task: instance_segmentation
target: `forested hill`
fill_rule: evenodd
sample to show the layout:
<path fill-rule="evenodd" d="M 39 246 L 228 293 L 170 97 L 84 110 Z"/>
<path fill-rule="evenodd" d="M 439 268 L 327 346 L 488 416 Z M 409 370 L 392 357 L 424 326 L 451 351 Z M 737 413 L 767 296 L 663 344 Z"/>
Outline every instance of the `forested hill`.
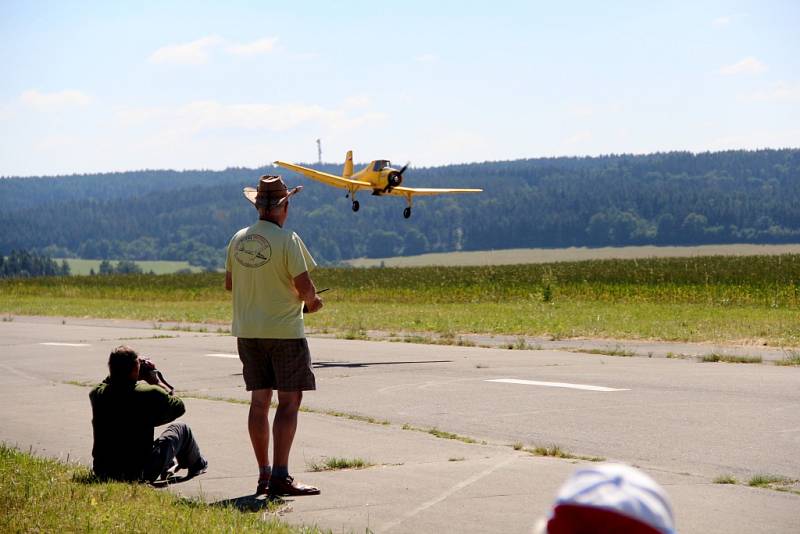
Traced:
<path fill-rule="evenodd" d="M 800 149 L 690 153 L 685 152 L 576 158 L 547 158 L 408 169 L 404 185 L 424 187 L 482 187 L 485 193 L 415 199 L 411 220 L 402 219 L 403 199 L 390 197 L 378 198 L 360 192 L 361 211 L 353 214 L 343 192 L 281 170 L 290 186 L 303 183 L 305 190 L 293 200 L 288 226 L 297 231 L 315 255 L 328 262 L 367 255 L 377 257 L 428 252 L 514 248 L 658 244 L 675 245 L 722 243 L 800 243 Z M 240 193 L 243 186 L 256 184 L 259 175 L 274 170 L 236 168 L 223 171 L 149 171 L 56 177 L 0 178 L 0 253 L 8 254 L 12 249 L 37 250 L 56 257 L 72 255 L 98 259 L 183 259 L 209 267 L 221 265 L 223 250 L 233 232 L 253 221 L 256 212 Z M 341 165 L 321 165 L 320 169 L 339 174 Z"/>

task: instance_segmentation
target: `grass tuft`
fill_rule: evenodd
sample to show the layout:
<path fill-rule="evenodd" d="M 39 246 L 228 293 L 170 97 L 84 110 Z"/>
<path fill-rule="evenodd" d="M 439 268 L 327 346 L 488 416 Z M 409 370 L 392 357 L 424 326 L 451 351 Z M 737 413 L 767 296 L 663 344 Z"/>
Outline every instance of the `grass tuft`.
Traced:
<path fill-rule="evenodd" d="M 575 456 L 564 450 L 558 445 L 554 445 L 548 446 L 537 446 L 532 449 L 524 449 L 527 451 L 536 456 L 541 456 L 563 458 L 575 458 Z"/>
<path fill-rule="evenodd" d="M 309 464 L 309 469 L 316 472 L 323 471 L 353 469 L 364 469 L 373 466 L 374 464 L 360 458 L 355 458 L 351 459 L 339 457 L 330 457 L 319 463 L 315 462 Z"/>
<path fill-rule="evenodd" d="M 745 356 L 731 355 L 716 353 L 711 353 L 699 357 L 700 362 L 714 362 L 737 363 L 751 364 L 756 363 L 762 363 L 763 359 L 761 356 Z"/>
<path fill-rule="evenodd" d="M 510 350 L 531 350 L 534 348 L 529 344 L 524 336 L 521 336 L 516 339 L 514 343 L 510 343 L 506 344 L 506 348 Z"/>
<path fill-rule="evenodd" d="M 734 484 L 732 485 L 738 484 L 738 480 L 732 475 L 728 474 L 724 474 L 717 477 L 713 480 L 713 483 L 718 484 Z"/>
<path fill-rule="evenodd" d="M 667 352 L 666 357 L 666 358 L 671 359 L 686 359 L 691 357 L 687 355 L 682 353 L 676 353 L 669 351 L 671 352 Z"/>
<path fill-rule="evenodd" d="M 782 359 L 775 361 L 775 365 L 782 366 L 800 366 L 800 351 L 795 351 L 791 350 L 784 352 L 784 356 Z"/>
<path fill-rule="evenodd" d="M 775 485 L 788 485 L 793 483 L 794 481 L 786 477 L 766 474 L 757 474 L 748 481 L 748 485 L 752 487 L 771 487 Z"/>
<path fill-rule="evenodd" d="M 401 428 L 405 430 L 415 431 L 427 433 L 441 439 L 450 439 L 459 441 L 470 444 L 476 444 L 478 443 L 485 444 L 485 441 L 479 441 L 473 438 L 467 436 L 463 436 L 458 434 L 441 430 L 435 427 L 431 428 L 425 428 L 417 427 L 407 423 L 404 423 Z"/>
<path fill-rule="evenodd" d="M 574 454 L 563 449 L 558 445 L 554 444 L 549 446 L 536 446 L 533 448 L 522 448 L 522 450 L 536 456 L 554 457 L 558 458 L 580 460 L 592 462 L 602 462 L 606 460 L 606 458 L 597 456 L 590 456 Z"/>
<path fill-rule="evenodd" d="M 628 350 L 618 345 L 613 348 L 582 349 L 575 349 L 570 352 L 575 352 L 582 353 L 603 355 L 623 357 L 632 357 L 636 355 L 635 351 Z"/>

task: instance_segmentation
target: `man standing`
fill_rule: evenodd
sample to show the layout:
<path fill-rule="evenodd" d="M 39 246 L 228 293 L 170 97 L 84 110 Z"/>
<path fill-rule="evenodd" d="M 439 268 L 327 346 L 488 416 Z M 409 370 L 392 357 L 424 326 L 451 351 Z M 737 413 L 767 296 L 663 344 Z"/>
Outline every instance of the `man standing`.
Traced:
<path fill-rule="evenodd" d="M 177 468 L 188 468 L 187 479 L 206 471 L 208 463 L 203 457 L 188 425 L 181 423 L 173 423 L 153 442 L 154 427 L 172 422 L 185 413 L 185 407 L 180 398 L 170 395 L 162 386 L 139 383 L 141 363 L 137 353 L 129 346 L 120 346 L 113 350 L 108 359 L 109 376 L 90 392 L 94 441 L 92 451 L 94 472 L 98 477 L 127 481 L 154 481 L 161 476 L 166 477 L 177 461 Z"/>
<path fill-rule="evenodd" d="M 298 413 L 304 391 L 315 390 L 315 381 L 304 329 L 303 312 L 313 313 L 323 307 L 309 274 L 316 264 L 298 234 L 282 228 L 288 216 L 289 198 L 302 189 L 300 185 L 289 191 L 280 176 L 262 176 L 257 189 L 245 188 L 244 195 L 258 209 L 259 221 L 235 234 L 228 245 L 226 264 L 226 289 L 233 292 L 233 312 L 232 333 L 236 338 L 246 389 L 252 393 L 247 427 L 260 471 L 256 495 L 308 495 L 321 493 L 318 488 L 299 483 L 289 475 L 288 460 L 297 425 Z M 269 462 L 269 424 L 268 415 L 273 390 L 277 390 L 278 403 L 273 422 L 273 463 Z"/>

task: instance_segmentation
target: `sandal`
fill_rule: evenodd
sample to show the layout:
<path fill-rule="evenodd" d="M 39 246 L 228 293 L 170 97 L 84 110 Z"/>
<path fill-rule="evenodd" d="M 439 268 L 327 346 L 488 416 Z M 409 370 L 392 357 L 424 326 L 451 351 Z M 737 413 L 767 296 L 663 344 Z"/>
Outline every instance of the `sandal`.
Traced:
<path fill-rule="evenodd" d="M 292 496 L 315 495 L 320 494 L 320 490 L 315 487 L 296 482 L 292 476 L 287 476 L 284 478 L 278 478 L 274 476 L 270 479 L 268 490 L 270 495 L 281 496 Z"/>

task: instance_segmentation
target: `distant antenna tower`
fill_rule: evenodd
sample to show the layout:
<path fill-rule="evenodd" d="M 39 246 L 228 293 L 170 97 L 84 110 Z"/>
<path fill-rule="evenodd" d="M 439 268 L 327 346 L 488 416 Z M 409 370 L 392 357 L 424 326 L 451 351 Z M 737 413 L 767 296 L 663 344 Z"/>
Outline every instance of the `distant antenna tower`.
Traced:
<path fill-rule="evenodd" d="M 317 138 L 316 142 L 318 150 L 318 163 L 321 164 L 322 164 L 322 159 L 321 140 Z"/>

